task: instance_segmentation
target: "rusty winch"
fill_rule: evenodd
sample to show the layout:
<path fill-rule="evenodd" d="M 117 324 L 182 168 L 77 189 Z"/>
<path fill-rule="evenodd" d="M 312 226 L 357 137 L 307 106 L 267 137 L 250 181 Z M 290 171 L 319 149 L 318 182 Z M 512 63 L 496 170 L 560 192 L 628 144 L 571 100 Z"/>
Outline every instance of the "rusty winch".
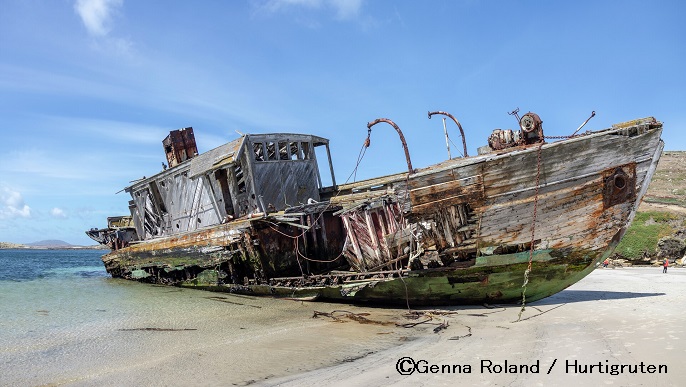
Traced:
<path fill-rule="evenodd" d="M 520 118 L 517 116 L 518 109 L 509 114 L 515 115 L 519 122 L 520 130 L 503 129 L 495 129 L 489 137 L 488 141 L 489 147 L 493 150 L 500 150 L 521 145 L 526 145 L 543 142 L 544 138 L 542 126 L 542 121 L 536 113 L 528 112 Z"/>

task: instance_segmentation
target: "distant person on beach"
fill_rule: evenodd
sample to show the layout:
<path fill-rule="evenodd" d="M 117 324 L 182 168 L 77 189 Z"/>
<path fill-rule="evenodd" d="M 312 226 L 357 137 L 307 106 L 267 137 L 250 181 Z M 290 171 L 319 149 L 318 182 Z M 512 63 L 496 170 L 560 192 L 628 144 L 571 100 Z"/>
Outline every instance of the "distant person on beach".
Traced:
<path fill-rule="evenodd" d="M 609 263 L 609 259 L 607 258 L 606 258 L 603 263 L 603 267 L 606 268 L 607 268 L 607 267 Z"/>
<path fill-rule="evenodd" d="M 666 257 L 663 262 L 663 273 L 667 273 L 667 269 L 669 265 L 669 261 Z"/>

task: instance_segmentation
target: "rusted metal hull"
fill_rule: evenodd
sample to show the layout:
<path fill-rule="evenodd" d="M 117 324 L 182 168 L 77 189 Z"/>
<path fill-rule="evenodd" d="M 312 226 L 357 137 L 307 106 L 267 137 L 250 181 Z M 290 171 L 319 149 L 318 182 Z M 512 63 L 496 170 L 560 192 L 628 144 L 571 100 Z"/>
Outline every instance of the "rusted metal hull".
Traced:
<path fill-rule="evenodd" d="M 247 294 L 347 302 L 424 305 L 507 302 L 521 302 L 525 272 L 530 267 L 525 298 L 530 301 L 547 297 L 568 287 L 592 271 L 596 264 L 610 255 L 628 227 L 652 177 L 662 151 L 661 124 L 653 119 L 633 122 L 606 130 L 556 142 L 515 146 L 497 152 L 466 158 L 449 160 L 427 168 L 322 190 L 320 201 L 285 209 L 269 215 L 260 214 L 168 237 L 149 240 L 109 253 L 102 258 L 109 273 L 117 277 L 218 291 Z"/>

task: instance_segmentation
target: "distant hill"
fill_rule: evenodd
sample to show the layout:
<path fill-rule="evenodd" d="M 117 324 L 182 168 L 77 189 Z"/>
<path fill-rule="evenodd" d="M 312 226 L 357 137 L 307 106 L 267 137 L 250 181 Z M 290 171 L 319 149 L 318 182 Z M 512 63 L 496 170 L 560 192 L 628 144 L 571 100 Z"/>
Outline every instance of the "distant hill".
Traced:
<path fill-rule="evenodd" d="M 106 246 L 102 245 L 94 245 L 86 246 L 74 245 L 64 241 L 60 240 L 44 240 L 35 242 L 23 244 L 19 244 L 10 242 L 0 242 L 0 249 L 100 249 L 105 250 L 110 249 Z"/>
<path fill-rule="evenodd" d="M 60 240 L 43 240 L 39 241 L 30 243 L 26 243 L 27 246 L 36 247 L 69 247 L 73 246 L 73 245 L 67 242 Z"/>
<path fill-rule="evenodd" d="M 664 246 L 686 246 L 686 152 L 682 151 L 665 151 L 661 157 L 655 173 L 634 220 L 616 249 L 614 257 L 626 259 L 639 264 L 648 264 L 657 260 L 662 252 L 658 242 L 662 239 Z M 669 259 L 678 259 L 684 256 L 686 247 L 682 251 L 678 251 Z"/>
<path fill-rule="evenodd" d="M 11 249 L 28 248 L 28 246 L 22 244 L 18 244 L 10 242 L 0 242 L 0 249 Z"/>
<path fill-rule="evenodd" d="M 655 173 L 644 198 L 642 208 L 638 210 L 655 210 L 660 208 L 669 211 L 686 213 L 686 151 L 665 151 L 659 162 Z"/>

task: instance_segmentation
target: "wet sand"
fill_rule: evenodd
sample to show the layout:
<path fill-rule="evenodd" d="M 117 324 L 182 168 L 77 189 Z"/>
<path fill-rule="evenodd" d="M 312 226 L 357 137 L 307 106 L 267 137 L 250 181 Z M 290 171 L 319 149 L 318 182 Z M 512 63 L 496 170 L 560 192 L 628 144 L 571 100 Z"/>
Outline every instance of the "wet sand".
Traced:
<path fill-rule="evenodd" d="M 244 385 L 274 377 L 295 374 L 344 362 L 397 344 L 399 338 L 385 326 L 354 323 L 338 323 L 329 318 L 312 318 L 314 311 L 342 309 L 360 313 L 363 309 L 350 306 L 249 297 L 150 285 L 102 277 L 70 278 L 60 275 L 45 279 L 20 282 L 0 281 L 0 386 L 37 386 L 86 385 L 90 386 L 155 385 Z"/>
<path fill-rule="evenodd" d="M 557 295 L 531 304 L 522 315 L 522 321 L 516 322 L 520 307 L 472 308 L 449 308 L 459 313 L 449 318 L 449 328 L 436 334 L 427 332 L 409 343 L 352 362 L 289 377 L 271 380 L 265 384 L 282 386 L 327 385 L 394 385 L 433 386 L 437 385 L 510 386 L 552 385 L 565 386 L 594 385 L 637 386 L 683 386 L 686 379 L 686 269 L 672 267 L 666 275 L 659 267 L 598 269 L 583 280 Z M 510 369 L 514 364 L 517 373 L 505 373 L 502 368 L 506 360 Z M 400 368 L 404 372 L 415 371 L 410 375 L 401 375 L 396 368 L 401 358 Z M 431 372 L 430 365 L 435 365 L 436 373 Z M 482 370 L 482 364 L 492 366 Z M 418 366 L 413 368 L 411 358 Z M 616 374 L 611 375 L 615 364 Z M 528 371 L 522 365 L 530 365 Z"/>
<path fill-rule="evenodd" d="M 88 297 L 98 304 L 66 303 L 64 298 L 34 300 L 36 310 L 28 310 L 25 316 L 32 325 L 25 335 L 16 335 L 0 354 L 0 385 L 205 385 L 212 386 L 245 385 L 299 386 L 304 385 L 520 385 L 682 385 L 685 377 L 686 334 L 686 269 L 672 267 L 666 276 L 657 268 L 599 269 L 580 282 L 555 296 L 530 304 L 516 323 L 519 307 L 499 305 L 440 308 L 449 314 L 422 315 L 415 319 L 407 318 L 408 309 L 375 308 L 258 298 L 160 287 L 110 280 L 93 288 L 110 296 Z M 529 373 L 490 373 L 480 367 L 483 360 L 494 372 L 507 361 L 510 366 L 538 365 L 538 374 L 532 366 Z M 602 374 L 605 365 L 626 365 L 639 367 L 643 362 L 645 373 Z M 401 358 L 410 358 L 419 364 L 413 375 L 401 375 L 395 367 Z M 575 372 L 564 364 L 576 361 L 578 365 L 596 365 L 592 374 Z M 55 326 L 65 305 L 73 305 L 74 311 L 63 311 L 70 320 Z M 667 373 L 647 373 L 650 365 L 667 365 Z M 401 371 L 413 370 L 408 359 L 401 362 Z M 73 319 L 78 313 L 102 316 L 96 318 Z M 442 373 L 421 373 L 434 364 Z M 314 311 L 329 313 L 339 310 L 332 315 L 313 318 Z M 428 321 L 412 327 L 402 327 L 395 324 L 411 324 Z M 433 333 L 442 322 L 448 327 Z"/>

